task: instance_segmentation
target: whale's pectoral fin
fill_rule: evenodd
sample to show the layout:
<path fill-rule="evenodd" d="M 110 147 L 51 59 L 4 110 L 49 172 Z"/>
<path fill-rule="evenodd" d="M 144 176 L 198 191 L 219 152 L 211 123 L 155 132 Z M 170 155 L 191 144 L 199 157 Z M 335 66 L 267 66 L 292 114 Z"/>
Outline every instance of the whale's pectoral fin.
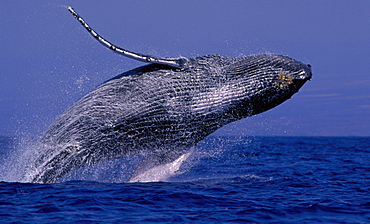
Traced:
<path fill-rule="evenodd" d="M 167 151 L 163 152 L 155 152 L 146 157 L 139 165 L 134 172 L 132 176 L 128 182 L 151 182 L 164 181 L 171 176 L 172 176 L 177 172 L 184 161 L 192 154 L 192 150 L 186 150 L 188 151 L 176 152 L 177 153 Z"/>
<path fill-rule="evenodd" d="M 142 54 L 129 51 L 119 47 L 111 43 L 105 39 L 101 36 L 88 25 L 81 16 L 79 16 L 75 10 L 72 7 L 68 6 L 67 8 L 72 14 L 85 28 L 91 35 L 103 45 L 116 53 L 120 54 L 127 57 L 144 62 L 148 63 L 161 64 L 176 68 L 182 68 L 186 64 L 187 60 L 186 58 L 168 58 L 156 57 Z"/>

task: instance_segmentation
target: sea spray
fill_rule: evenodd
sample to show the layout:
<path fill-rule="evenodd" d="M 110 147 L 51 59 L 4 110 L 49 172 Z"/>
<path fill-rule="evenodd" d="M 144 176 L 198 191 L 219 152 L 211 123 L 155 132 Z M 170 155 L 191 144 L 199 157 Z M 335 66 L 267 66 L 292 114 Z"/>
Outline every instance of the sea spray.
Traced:
<path fill-rule="evenodd" d="M 32 164 L 33 159 L 35 154 L 37 150 L 35 146 L 37 140 L 29 135 L 17 138 L 9 138 L 10 144 L 7 146 L 0 148 L 5 151 L 2 155 L 0 166 L 0 181 L 13 182 L 28 182 L 27 178 L 23 179 L 27 173 L 27 171 Z"/>

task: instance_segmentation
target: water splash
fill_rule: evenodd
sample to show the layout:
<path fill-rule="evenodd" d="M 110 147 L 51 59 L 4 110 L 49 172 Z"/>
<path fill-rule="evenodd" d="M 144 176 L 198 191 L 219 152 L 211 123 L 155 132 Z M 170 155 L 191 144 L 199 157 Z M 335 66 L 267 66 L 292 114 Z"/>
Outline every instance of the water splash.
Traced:
<path fill-rule="evenodd" d="M 0 181 L 13 182 L 29 182 L 26 180 L 22 180 L 22 178 L 25 174 L 32 163 L 36 150 L 35 144 L 36 140 L 31 137 L 23 137 L 18 139 L 16 138 L 9 138 L 12 143 L 7 146 L 5 146 L 0 149 L 5 151 L 1 160 L 0 169 Z"/>
<path fill-rule="evenodd" d="M 153 168 L 141 174 L 136 176 L 129 180 L 129 182 L 152 182 L 165 181 L 170 177 L 174 175 L 179 171 L 180 167 L 187 159 L 192 153 L 193 152 L 188 152 L 177 159 L 171 163 L 160 165 Z"/>

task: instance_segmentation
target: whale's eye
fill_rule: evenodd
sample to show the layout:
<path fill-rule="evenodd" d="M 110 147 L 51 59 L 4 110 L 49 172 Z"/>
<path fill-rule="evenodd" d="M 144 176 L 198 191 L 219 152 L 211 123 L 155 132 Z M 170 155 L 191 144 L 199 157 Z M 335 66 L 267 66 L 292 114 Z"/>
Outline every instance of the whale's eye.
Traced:
<path fill-rule="evenodd" d="M 311 65 L 309 64 L 307 64 L 307 67 L 311 68 Z"/>

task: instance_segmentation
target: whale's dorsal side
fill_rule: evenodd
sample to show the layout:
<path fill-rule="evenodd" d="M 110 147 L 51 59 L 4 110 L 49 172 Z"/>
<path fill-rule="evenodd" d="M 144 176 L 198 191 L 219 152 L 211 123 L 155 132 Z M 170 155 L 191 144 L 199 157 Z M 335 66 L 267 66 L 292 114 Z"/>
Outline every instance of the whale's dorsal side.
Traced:
<path fill-rule="evenodd" d="M 105 39 L 101 36 L 88 25 L 81 16 L 79 16 L 75 10 L 72 7 L 68 6 L 68 9 L 72 14 L 86 29 L 89 33 L 103 45 L 108 48 L 117 53 L 130 58 L 147 63 L 162 64 L 177 68 L 182 68 L 186 62 L 186 58 L 163 58 L 146 55 L 132 52 L 119 47 L 111 43 Z"/>

